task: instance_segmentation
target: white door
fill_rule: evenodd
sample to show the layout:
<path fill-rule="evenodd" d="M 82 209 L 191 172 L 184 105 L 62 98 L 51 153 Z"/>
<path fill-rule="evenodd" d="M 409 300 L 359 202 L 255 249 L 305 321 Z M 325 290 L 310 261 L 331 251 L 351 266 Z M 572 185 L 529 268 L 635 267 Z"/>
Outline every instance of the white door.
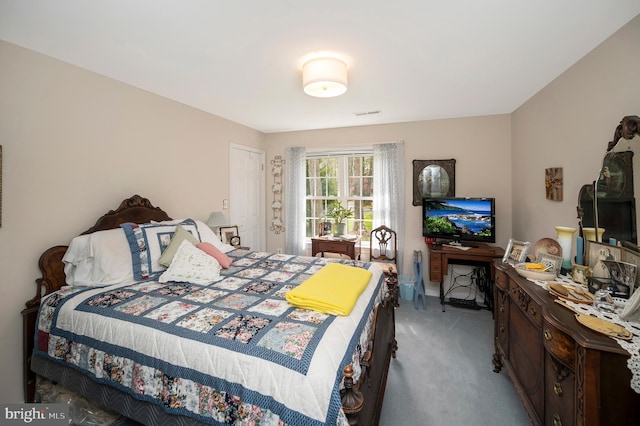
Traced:
<path fill-rule="evenodd" d="M 230 223 L 238 225 L 242 246 L 248 247 L 254 250 L 265 250 L 265 196 L 264 192 L 265 184 L 265 152 L 258 149 L 230 143 L 230 202 L 229 211 Z"/>

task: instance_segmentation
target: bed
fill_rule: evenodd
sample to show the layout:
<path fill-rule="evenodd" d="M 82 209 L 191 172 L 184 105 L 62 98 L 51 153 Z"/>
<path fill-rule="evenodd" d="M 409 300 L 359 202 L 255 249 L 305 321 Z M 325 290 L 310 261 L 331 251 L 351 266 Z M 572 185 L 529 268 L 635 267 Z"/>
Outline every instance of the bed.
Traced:
<path fill-rule="evenodd" d="M 204 223 L 190 219 L 172 220 L 167 213 L 136 194 L 98 219 L 95 225 L 65 246 L 54 246 L 43 253 L 38 263 L 43 276 L 36 280 L 36 295 L 27 302 L 23 313 L 25 401 L 33 402 L 37 375 L 60 384 L 85 397 L 144 424 L 299 424 L 374 425 L 378 423 L 391 359 L 396 352 L 394 309 L 397 303 L 397 278 L 371 263 L 260 252 L 226 247 Z M 311 281 L 329 268 L 328 264 L 367 278 L 347 311 L 334 315 L 293 306 L 286 300 L 303 282 Z M 122 251 L 123 240 L 128 244 L 125 256 Z M 117 246 L 117 256 L 107 249 Z"/>

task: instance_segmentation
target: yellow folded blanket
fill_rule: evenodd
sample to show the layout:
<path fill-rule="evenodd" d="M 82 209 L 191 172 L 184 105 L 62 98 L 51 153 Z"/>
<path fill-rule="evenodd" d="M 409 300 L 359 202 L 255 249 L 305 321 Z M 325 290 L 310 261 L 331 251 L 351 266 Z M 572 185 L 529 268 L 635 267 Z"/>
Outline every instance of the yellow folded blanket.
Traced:
<path fill-rule="evenodd" d="M 346 316 L 351 312 L 360 294 L 364 291 L 372 276 L 370 271 L 360 268 L 337 263 L 329 263 L 308 279 L 286 294 L 286 300 L 294 306 L 330 314 Z"/>

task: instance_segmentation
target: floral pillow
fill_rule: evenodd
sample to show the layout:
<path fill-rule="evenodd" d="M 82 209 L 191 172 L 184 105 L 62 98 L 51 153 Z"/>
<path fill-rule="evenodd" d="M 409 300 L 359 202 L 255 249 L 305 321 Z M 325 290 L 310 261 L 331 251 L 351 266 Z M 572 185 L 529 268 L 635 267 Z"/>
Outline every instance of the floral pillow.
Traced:
<path fill-rule="evenodd" d="M 181 225 L 176 225 L 175 231 L 171 240 L 169 244 L 163 252 L 158 262 L 161 266 L 169 267 L 182 241 L 186 240 L 195 245 L 201 242 L 195 237 Z"/>
<path fill-rule="evenodd" d="M 162 283 L 172 281 L 206 285 L 210 284 L 221 279 L 219 262 L 213 257 L 198 248 L 188 241 L 183 240 L 180 245 L 170 265 L 166 271 L 161 274 L 158 280 Z"/>

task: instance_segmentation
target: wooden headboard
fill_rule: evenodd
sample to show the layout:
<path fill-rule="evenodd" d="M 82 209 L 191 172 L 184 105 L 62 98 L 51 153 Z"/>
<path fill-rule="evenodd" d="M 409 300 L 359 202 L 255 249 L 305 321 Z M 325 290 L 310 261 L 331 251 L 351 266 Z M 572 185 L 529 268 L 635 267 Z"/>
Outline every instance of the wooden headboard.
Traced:
<path fill-rule="evenodd" d="M 36 295 L 25 303 L 26 307 L 22 312 L 23 318 L 23 349 L 25 358 L 24 367 L 24 393 L 26 402 L 33 401 L 35 390 L 35 374 L 30 369 L 30 360 L 33 349 L 36 317 L 42 297 L 50 293 L 58 290 L 66 284 L 62 259 L 68 248 L 65 244 L 48 248 L 39 258 L 39 267 L 43 277 L 36 279 Z M 99 218 L 93 226 L 79 235 L 83 235 L 103 230 L 118 228 L 120 224 L 129 222 L 138 223 L 147 223 L 151 221 L 160 221 L 171 220 L 167 213 L 158 207 L 154 207 L 149 200 L 138 195 L 134 195 L 122 201 L 117 209 L 111 210 Z"/>

